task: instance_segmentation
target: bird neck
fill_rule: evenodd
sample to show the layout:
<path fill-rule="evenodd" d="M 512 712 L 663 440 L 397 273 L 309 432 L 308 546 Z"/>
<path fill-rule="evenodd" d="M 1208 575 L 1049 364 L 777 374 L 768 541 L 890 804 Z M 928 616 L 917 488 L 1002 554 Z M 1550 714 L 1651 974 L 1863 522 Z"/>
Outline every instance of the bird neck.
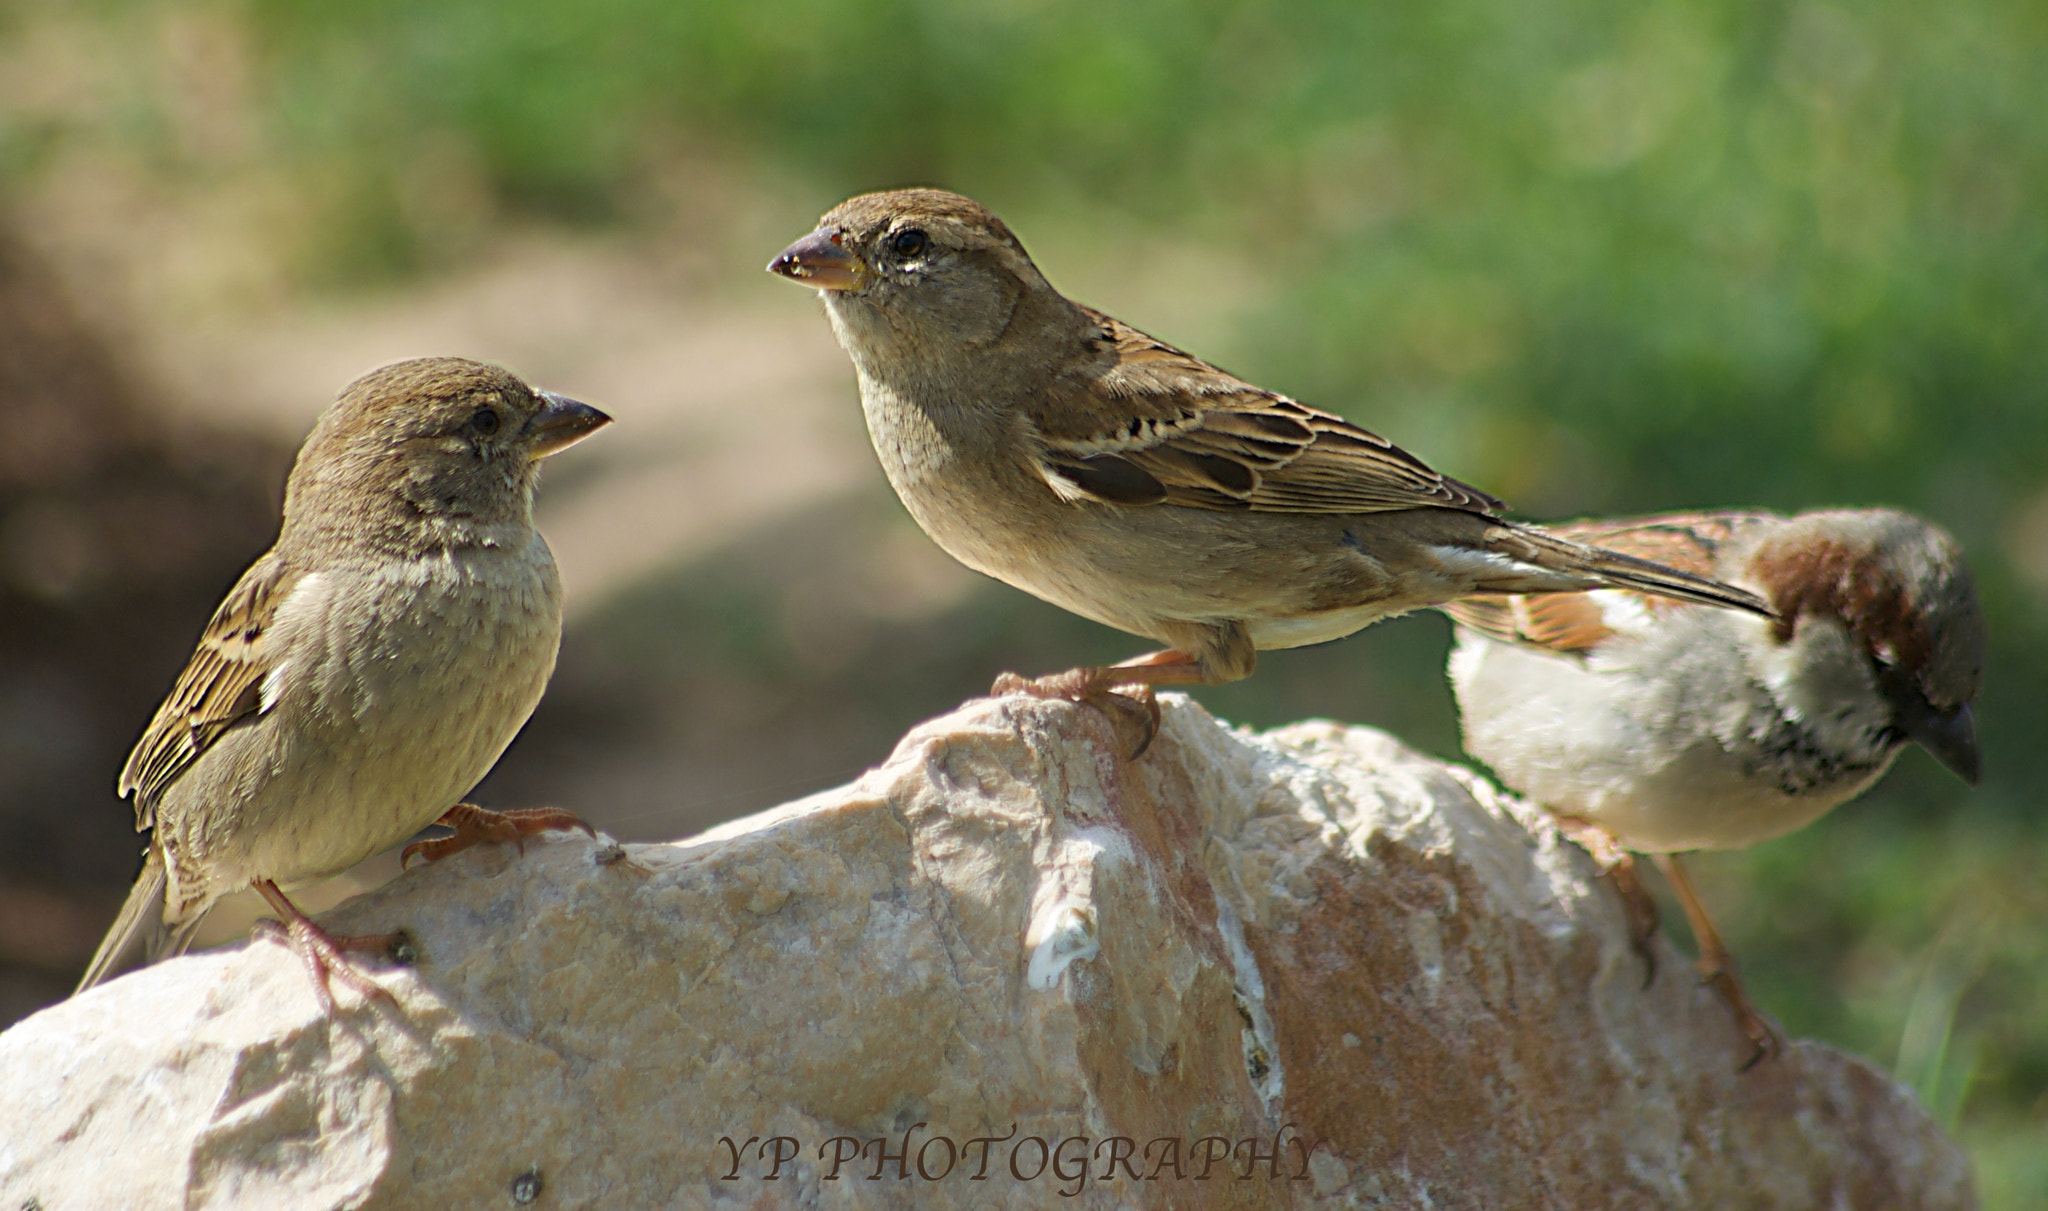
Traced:
<path fill-rule="evenodd" d="M 279 545 L 304 546 L 349 557 L 410 559 L 482 549 L 522 549 L 530 543 L 534 533 L 528 500 L 526 508 L 487 517 L 451 509 L 425 508 L 401 497 L 381 496 L 373 500 L 355 499 L 333 508 L 323 501 L 293 502 L 302 506 L 287 511 Z"/>
<path fill-rule="evenodd" d="M 1890 728 L 1893 710 L 1880 692 L 1869 659 L 1839 619 L 1809 616 L 1800 619 L 1797 631 L 1789 641 L 1766 640 L 1752 648 L 1752 675 L 1768 696 L 1768 705 L 1749 728 L 1761 746 L 1780 755 L 1787 767 L 1810 767 L 1809 776 L 1816 783 L 1847 776 L 1861 777 L 1888 762 L 1899 745 Z"/>
<path fill-rule="evenodd" d="M 877 403 L 890 410 L 915 410 L 944 442 L 971 447 L 982 442 L 1007 439 L 1019 418 L 1047 387 L 1048 377 L 1086 346 L 1095 329 L 1081 308 L 1049 289 L 1019 293 L 1000 327 L 965 340 L 959 329 L 933 323 L 928 315 L 827 295 L 827 312 L 838 338 L 855 365 L 874 428 Z"/>

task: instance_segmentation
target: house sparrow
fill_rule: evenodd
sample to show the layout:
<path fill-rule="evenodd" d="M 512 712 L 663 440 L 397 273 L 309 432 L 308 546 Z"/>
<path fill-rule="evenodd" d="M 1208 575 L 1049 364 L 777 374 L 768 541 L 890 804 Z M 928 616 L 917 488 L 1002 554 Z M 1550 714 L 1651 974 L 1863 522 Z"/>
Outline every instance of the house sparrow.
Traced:
<path fill-rule="evenodd" d="M 1232 682 L 1253 672 L 1256 651 L 1332 641 L 1383 618 L 1475 593 L 1543 592 L 1619 586 L 1765 613 L 1750 593 L 1502 520 L 1498 500 L 1447 477 L 1366 429 L 1245 382 L 1055 291 L 1002 221 L 966 197 L 921 188 L 856 197 L 825 215 L 818 229 L 777 255 L 768 270 L 819 290 L 836 335 L 855 365 L 870 434 L 889 480 L 912 516 L 941 547 L 968 566 L 1095 621 L 1160 642 L 1166 648 L 1110 668 L 1083 668 L 1028 683 L 1007 674 L 996 688 L 1091 700 L 1116 687 Z"/>
<path fill-rule="evenodd" d="M 1754 589 L 1772 602 L 1778 618 L 1763 619 L 1614 590 L 1462 601 L 1443 607 L 1460 624 L 1448 671 L 1459 702 L 1465 745 L 1510 787 L 1545 807 L 1617 879 L 1644 957 L 1656 925 L 1654 905 L 1636 877 L 1629 851 L 1649 853 L 1671 881 L 1698 941 L 1700 971 L 1729 1001 L 1758 1058 L 1777 1047 L 1777 1036 L 1746 999 L 1731 958 L 1676 856 L 1681 851 L 1748 847 L 1802 827 L 1874 784 L 1907 741 L 1917 742 L 1968 784 L 1978 781 L 1979 759 L 1971 707 L 1982 677 L 1985 631 L 1970 572 L 1952 538 L 1921 520 L 1889 509 L 1817 511 L 1787 518 L 1753 511 L 1560 525 L 1555 532 Z"/>
<path fill-rule="evenodd" d="M 563 812 L 489 813 L 457 802 L 486 773 L 532 713 L 553 668 L 560 636 L 560 588 L 553 556 L 533 525 L 532 502 L 541 461 L 581 440 L 611 419 L 589 405 L 531 388 L 501 368 L 439 357 L 389 365 L 350 384 L 319 420 L 288 477 L 279 539 L 232 587 L 121 773 L 117 794 L 135 796 L 138 830 L 153 829 L 143 872 L 80 983 L 81 991 L 127 968 L 184 952 L 208 907 L 228 893 L 253 884 L 285 922 L 277 931 L 307 962 L 321 1003 L 331 1010 L 330 973 L 367 995 L 389 995 L 345 964 L 340 951 L 390 947 L 397 935 L 337 939 L 312 924 L 279 889 L 333 875 L 437 822 L 457 828 L 456 843 L 581 823 Z M 458 846 L 427 842 L 434 857 Z"/>

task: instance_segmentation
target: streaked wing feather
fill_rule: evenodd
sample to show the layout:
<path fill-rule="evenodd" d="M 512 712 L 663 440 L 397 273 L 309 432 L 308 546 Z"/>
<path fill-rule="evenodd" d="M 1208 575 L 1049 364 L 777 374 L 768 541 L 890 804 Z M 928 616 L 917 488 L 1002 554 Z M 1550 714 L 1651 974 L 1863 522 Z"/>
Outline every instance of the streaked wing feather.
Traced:
<path fill-rule="evenodd" d="M 1697 576 L 1719 578 L 1719 551 L 1744 528 L 1769 516 L 1750 512 L 1725 512 L 1614 520 L 1592 519 L 1547 526 L 1548 531 L 1557 536 L 1654 562 Z M 1442 607 L 1456 622 L 1490 638 L 1565 654 L 1584 653 L 1615 632 L 1597 598 L 1589 593 L 1556 593 L 1464 599 Z M 1624 594 L 1645 611 L 1681 608 L 1685 603 L 1658 595 L 1618 588 L 1599 591 L 1606 594 Z"/>
<path fill-rule="evenodd" d="M 1628 519 L 1591 519 L 1545 526 L 1552 534 L 1659 563 L 1676 570 L 1707 577 L 1718 576 L 1719 551 L 1741 530 L 1770 516 L 1754 512 L 1717 512 Z"/>
<path fill-rule="evenodd" d="M 1523 638 L 1517 626 L 1509 597 L 1497 595 L 1462 599 L 1443 604 L 1439 608 L 1455 622 L 1490 639 L 1509 644 L 1522 642 Z"/>
<path fill-rule="evenodd" d="M 137 830 L 154 826 L 156 804 L 166 789 L 229 728 L 261 711 L 261 686 L 273 663 L 266 636 L 277 607 L 301 577 L 273 554 L 267 554 L 247 570 L 222 603 L 203 632 L 195 652 L 128 759 L 119 779 L 117 795 L 136 794 Z"/>
<path fill-rule="evenodd" d="M 1167 503 L 1199 508 L 1304 513 L 1349 513 L 1432 507 L 1498 511 L 1503 504 L 1490 496 L 1436 472 L 1411 454 L 1357 425 L 1249 384 L 1101 313 L 1088 314 L 1102 326 L 1095 360 L 1057 384 L 1031 416 L 1045 449 L 1044 470 L 1091 496 L 1119 503 Z M 1108 493 L 1097 492 L 1069 471 L 1076 463 L 1111 456 L 1149 476 L 1161 492 L 1134 493 L 1121 469 Z"/>
<path fill-rule="evenodd" d="M 1461 600 L 1443 607 L 1454 620 L 1494 639 L 1569 654 L 1588 652 L 1613 633 L 1597 600 L 1586 593 L 1551 593 Z"/>

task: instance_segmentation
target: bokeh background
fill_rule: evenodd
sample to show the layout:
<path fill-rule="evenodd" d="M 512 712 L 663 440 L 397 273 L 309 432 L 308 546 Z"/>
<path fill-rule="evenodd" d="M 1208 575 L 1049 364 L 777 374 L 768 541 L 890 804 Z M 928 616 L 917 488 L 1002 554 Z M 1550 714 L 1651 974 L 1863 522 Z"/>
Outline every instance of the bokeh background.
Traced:
<path fill-rule="evenodd" d="M 358 0 L 7 0 L 0 4 L 0 1023 L 63 996 L 122 896 L 139 848 L 113 774 L 222 590 L 270 537 L 289 453 L 338 386 L 386 360 L 437 352 L 490 358 L 612 410 L 621 423 L 550 471 L 543 521 L 568 577 L 572 614 L 552 694 L 478 798 L 503 807 L 557 801 L 627 839 L 669 838 L 854 776 L 911 724 L 985 688 L 994 672 L 1121 658 L 1138 645 L 958 569 L 909 524 L 871 461 L 849 371 L 813 301 L 760 267 L 846 194 L 914 182 L 956 187 L 1003 212 L 1059 287 L 1250 377 L 1367 424 L 1538 519 L 1699 506 L 1898 504 L 1949 526 L 1975 561 L 1994 639 L 1980 715 L 1988 776 L 1969 792 L 1914 749 L 1877 791 L 1791 839 L 1694 863 L 1764 1006 L 1789 1028 L 1862 1052 L 1912 1086 L 1973 1152 L 1988 1207 L 2048 1201 L 2048 695 L 2048 7 L 2007 1 L 1309 0 Z M 1224 717 L 1259 726 L 1319 715 L 1386 726 L 1423 750 L 1457 755 L 1454 711 L 1439 676 L 1449 628 L 1435 615 L 1395 621 L 1329 648 L 1267 656 L 1253 681 L 1196 695 Z M 387 860 L 329 890 L 330 899 L 392 873 Z"/>

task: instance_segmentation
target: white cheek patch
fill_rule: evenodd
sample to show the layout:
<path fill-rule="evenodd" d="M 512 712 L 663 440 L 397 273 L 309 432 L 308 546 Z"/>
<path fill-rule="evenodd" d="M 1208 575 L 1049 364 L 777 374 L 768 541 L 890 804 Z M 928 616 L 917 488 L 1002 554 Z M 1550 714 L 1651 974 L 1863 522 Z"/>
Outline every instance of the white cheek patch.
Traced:
<path fill-rule="evenodd" d="M 1859 645 L 1839 621 L 1808 616 L 1801 619 L 1793 640 L 1779 644 L 1774 638 L 1756 647 L 1755 670 L 1781 709 L 1790 718 L 1806 725 L 1832 750 L 1845 752 L 1858 750 L 1889 723 L 1890 710 L 1880 694 L 1870 664 Z"/>

